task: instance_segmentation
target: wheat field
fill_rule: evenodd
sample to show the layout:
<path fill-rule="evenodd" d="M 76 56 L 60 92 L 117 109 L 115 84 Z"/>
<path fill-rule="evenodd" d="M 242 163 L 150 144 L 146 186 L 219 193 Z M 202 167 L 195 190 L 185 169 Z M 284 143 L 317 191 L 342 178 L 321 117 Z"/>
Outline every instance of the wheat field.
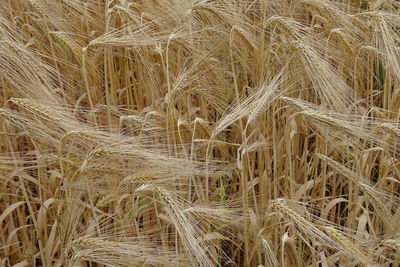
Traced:
<path fill-rule="evenodd" d="M 0 0 L 0 266 L 88 267 L 107 266 L 263 266 L 267 267 L 288 266 L 400 266 L 400 2 L 394 0 L 33 0 Z"/>

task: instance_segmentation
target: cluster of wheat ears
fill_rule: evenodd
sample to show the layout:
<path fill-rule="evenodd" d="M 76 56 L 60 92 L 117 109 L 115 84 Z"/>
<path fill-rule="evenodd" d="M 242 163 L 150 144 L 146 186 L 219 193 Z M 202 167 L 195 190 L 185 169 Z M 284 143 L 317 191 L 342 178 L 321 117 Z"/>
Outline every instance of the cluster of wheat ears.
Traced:
<path fill-rule="evenodd" d="M 400 2 L 394 0 L 48 0 L 0 0 L 0 266 L 202 266 L 398 266 L 400 261 Z"/>

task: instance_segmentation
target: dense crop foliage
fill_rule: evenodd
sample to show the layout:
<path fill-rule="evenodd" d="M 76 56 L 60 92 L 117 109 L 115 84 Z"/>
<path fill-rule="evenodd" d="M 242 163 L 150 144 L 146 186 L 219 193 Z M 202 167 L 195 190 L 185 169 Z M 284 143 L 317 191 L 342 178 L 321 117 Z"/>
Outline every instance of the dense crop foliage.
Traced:
<path fill-rule="evenodd" d="M 400 179 L 400 19 L 399 2 L 394 0 L 359 1 L 295 0 L 0 0 L 0 266 L 282 266 L 398 266 L 400 262 L 400 209 L 398 196 Z"/>

